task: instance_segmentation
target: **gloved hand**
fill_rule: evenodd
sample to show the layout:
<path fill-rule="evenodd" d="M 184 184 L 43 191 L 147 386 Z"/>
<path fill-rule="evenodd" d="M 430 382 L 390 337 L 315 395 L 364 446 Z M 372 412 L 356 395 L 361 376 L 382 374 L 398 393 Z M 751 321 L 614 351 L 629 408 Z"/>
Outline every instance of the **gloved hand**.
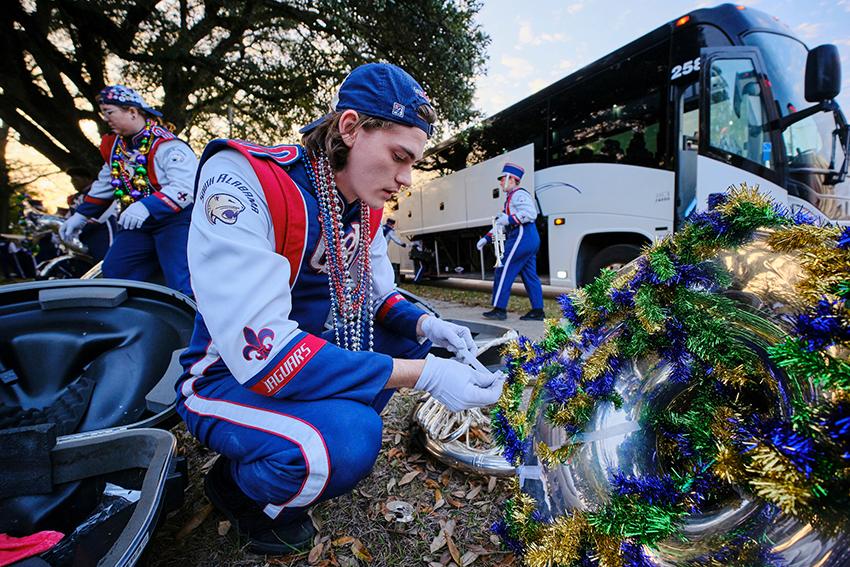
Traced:
<path fill-rule="evenodd" d="M 476 244 L 476 248 L 481 251 L 487 243 L 488 242 L 486 237 L 482 237 Z"/>
<path fill-rule="evenodd" d="M 150 212 L 142 202 L 138 201 L 133 203 L 123 211 L 118 221 L 118 222 L 124 229 L 131 230 L 138 229 L 150 215 Z"/>
<path fill-rule="evenodd" d="M 500 397 L 505 378 L 502 373 L 486 373 L 477 371 L 457 361 L 439 358 L 429 354 L 426 359 L 424 368 L 414 388 L 418 390 L 427 392 L 447 407 L 450 411 L 458 411 L 475 407 L 481 407 L 495 403 Z"/>
<path fill-rule="evenodd" d="M 59 229 L 59 235 L 62 240 L 66 242 L 69 242 L 77 238 L 80 233 L 87 223 L 89 219 L 83 215 L 77 212 L 76 211 L 73 215 L 63 222 Z"/>
<path fill-rule="evenodd" d="M 495 222 L 498 225 L 503 226 L 507 226 L 509 223 L 509 217 L 503 212 L 496 217 Z"/>
<path fill-rule="evenodd" d="M 423 321 L 421 326 L 422 334 L 436 346 L 445 348 L 454 353 L 464 350 L 476 351 L 476 345 L 468 328 L 448 322 L 431 315 L 428 315 Z"/>
<path fill-rule="evenodd" d="M 402 243 L 401 246 L 405 248 L 407 248 L 407 243 Z"/>

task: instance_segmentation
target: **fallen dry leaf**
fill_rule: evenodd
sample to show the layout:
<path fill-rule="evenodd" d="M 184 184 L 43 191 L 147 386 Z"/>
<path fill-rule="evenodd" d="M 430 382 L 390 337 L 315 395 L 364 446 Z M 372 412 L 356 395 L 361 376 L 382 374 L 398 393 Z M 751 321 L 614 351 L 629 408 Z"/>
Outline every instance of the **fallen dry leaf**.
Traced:
<path fill-rule="evenodd" d="M 213 505 L 209 503 L 203 507 L 186 522 L 174 538 L 179 541 L 180 541 L 190 534 L 195 529 L 202 524 L 213 510 Z"/>
<path fill-rule="evenodd" d="M 441 530 L 439 534 L 433 539 L 430 545 L 430 552 L 434 553 L 439 550 L 446 545 L 446 538 L 442 530 Z"/>
<path fill-rule="evenodd" d="M 481 486 L 477 485 L 467 493 L 466 492 L 465 499 L 468 500 L 473 500 L 481 491 Z"/>
<path fill-rule="evenodd" d="M 458 500 L 446 495 L 444 498 L 450 505 L 456 508 L 461 508 L 465 506 L 466 505 Z"/>
<path fill-rule="evenodd" d="M 321 557 L 324 551 L 324 543 L 319 543 L 312 548 L 309 553 L 307 559 L 308 563 L 312 565 L 317 563 Z"/>
<path fill-rule="evenodd" d="M 359 539 L 355 539 L 351 546 L 351 550 L 354 556 L 363 561 L 368 563 L 372 561 L 372 557 L 368 550 L 362 543 Z"/>
<path fill-rule="evenodd" d="M 478 554 L 471 551 L 466 551 L 461 558 L 460 566 L 465 567 L 471 564 L 479 557 Z"/>
<path fill-rule="evenodd" d="M 224 520 L 219 522 L 218 526 L 217 531 L 220 536 L 226 536 L 229 531 L 231 527 L 231 523 L 227 520 Z"/>
<path fill-rule="evenodd" d="M 413 481 L 421 472 L 420 470 L 414 470 L 405 474 L 398 483 L 399 486 L 403 486 Z"/>
<path fill-rule="evenodd" d="M 387 493 L 391 493 L 393 488 L 395 487 L 397 482 L 395 478 L 393 477 L 388 481 L 387 486 Z"/>
<path fill-rule="evenodd" d="M 447 546 L 452 558 L 458 566 L 462 566 L 461 556 L 457 547 L 450 535 L 446 534 L 446 542 Z"/>
<path fill-rule="evenodd" d="M 490 476 L 488 484 L 487 492 L 490 493 L 495 489 L 497 481 L 497 478 L 494 476 Z"/>
<path fill-rule="evenodd" d="M 350 544 L 355 541 L 355 538 L 348 536 L 344 536 L 334 540 L 331 542 L 334 547 L 339 547 L 344 546 Z"/>

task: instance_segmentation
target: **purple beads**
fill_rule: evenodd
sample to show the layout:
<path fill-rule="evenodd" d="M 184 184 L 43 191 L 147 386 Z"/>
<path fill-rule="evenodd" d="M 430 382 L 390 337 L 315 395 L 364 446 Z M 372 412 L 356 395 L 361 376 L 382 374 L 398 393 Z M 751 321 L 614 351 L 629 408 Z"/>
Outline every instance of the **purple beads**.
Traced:
<path fill-rule="evenodd" d="M 147 159 L 145 155 L 137 155 L 135 159 L 135 162 L 140 165 L 146 165 L 147 163 Z"/>
<path fill-rule="evenodd" d="M 136 190 L 132 190 L 130 193 L 130 197 L 134 199 L 135 200 L 139 199 L 142 195 L 142 193 L 140 191 Z"/>
<path fill-rule="evenodd" d="M 116 178 L 115 178 L 110 181 L 112 188 L 119 188 L 121 185 L 121 180 Z"/>

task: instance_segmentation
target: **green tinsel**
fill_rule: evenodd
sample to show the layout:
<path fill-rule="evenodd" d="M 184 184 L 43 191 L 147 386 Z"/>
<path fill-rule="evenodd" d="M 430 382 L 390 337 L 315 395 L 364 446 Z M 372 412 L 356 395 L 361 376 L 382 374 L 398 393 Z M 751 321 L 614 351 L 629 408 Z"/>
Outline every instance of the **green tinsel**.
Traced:
<path fill-rule="evenodd" d="M 604 268 L 599 275 L 594 281 L 583 288 L 587 295 L 588 300 L 593 308 L 603 308 L 607 311 L 613 310 L 614 305 L 609 295 L 609 291 L 613 280 L 617 277 L 617 273 L 612 269 Z"/>
<path fill-rule="evenodd" d="M 805 347 L 802 340 L 789 336 L 785 341 L 769 348 L 768 352 L 770 356 L 777 364 L 799 380 L 804 380 L 808 379 L 825 388 L 837 389 L 846 391 L 850 390 L 850 365 L 847 361 L 835 359 L 825 353 L 808 351 Z"/>
<path fill-rule="evenodd" d="M 675 265 L 665 250 L 660 248 L 652 249 L 648 254 L 649 262 L 652 269 L 662 282 L 666 282 L 672 279 L 677 274 Z"/>
<path fill-rule="evenodd" d="M 587 521 L 593 528 L 606 535 L 630 539 L 642 545 L 654 546 L 658 542 L 674 534 L 679 528 L 681 518 L 687 514 L 683 511 L 677 510 L 671 507 L 652 505 L 631 497 L 614 495 L 611 500 L 597 512 L 587 514 Z"/>

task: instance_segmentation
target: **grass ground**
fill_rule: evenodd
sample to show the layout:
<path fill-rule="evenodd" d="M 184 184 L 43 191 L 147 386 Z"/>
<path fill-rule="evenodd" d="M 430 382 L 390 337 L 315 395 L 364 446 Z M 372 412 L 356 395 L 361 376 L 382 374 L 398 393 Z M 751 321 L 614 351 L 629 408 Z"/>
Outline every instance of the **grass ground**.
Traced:
<path fill-rule="evenodd" d="M 473 307 L 482 307 L 486 310 L 492 307 L 490 292 L 465 290 L 409 283 L 405 282 L 399 285 L 406 290 L 425 299 L 435 299 Z M 529 310 L 529 302 L 527 297 L 510 295 L 507 310 L 513 313 L 524 314 Z M 546 318 L 559 318 L 561 313 L 556 299 L 544 299 L 544 310 Z"/>
<path fill-rule="evenodd" d="M 464 473 L 449 468 L 423 454 L 410 420 L 419 396 L 417 392 L 403 391 L 394 396 L 383 413 L 384 423 L 383 447 L 371 475 L 363 480 L 354 492 L 316 506 L 313 515 L 319 533 L 310 552 L 282 557 L 266 557 L 250 554 L 222 516 L 213 509 L 202 493 L 203 476 L 216 455 L 198 444 L 181 425 L 173 430 L 178 439 L 178 450 L 189 460 L 190 484 L 182 508 L 164 521 L 147 548 L 146 561 L 152 567 L 227 566 L 376 566 L 477 566 L 506 567 L 516 563 L 514 556 L 502 550 L 489 528 L 498 517 L 500 506 L 508 494 L 508 480 Z M 427 299 L 438 299 L 485 307 L 489 305 L 489 294 L 429 287 L 404 285 L 410 291 Z M 387 515 L 387 503 L 401 501 L 410 504 L 414 511 L 411 522 L 402 523 Z M 523 313 L 527 306 L 526 298 L 515 298 L 518 303 L 510 309 Z M 558 312 L 554 301 L 547 300 L 547 316 Z"/>

